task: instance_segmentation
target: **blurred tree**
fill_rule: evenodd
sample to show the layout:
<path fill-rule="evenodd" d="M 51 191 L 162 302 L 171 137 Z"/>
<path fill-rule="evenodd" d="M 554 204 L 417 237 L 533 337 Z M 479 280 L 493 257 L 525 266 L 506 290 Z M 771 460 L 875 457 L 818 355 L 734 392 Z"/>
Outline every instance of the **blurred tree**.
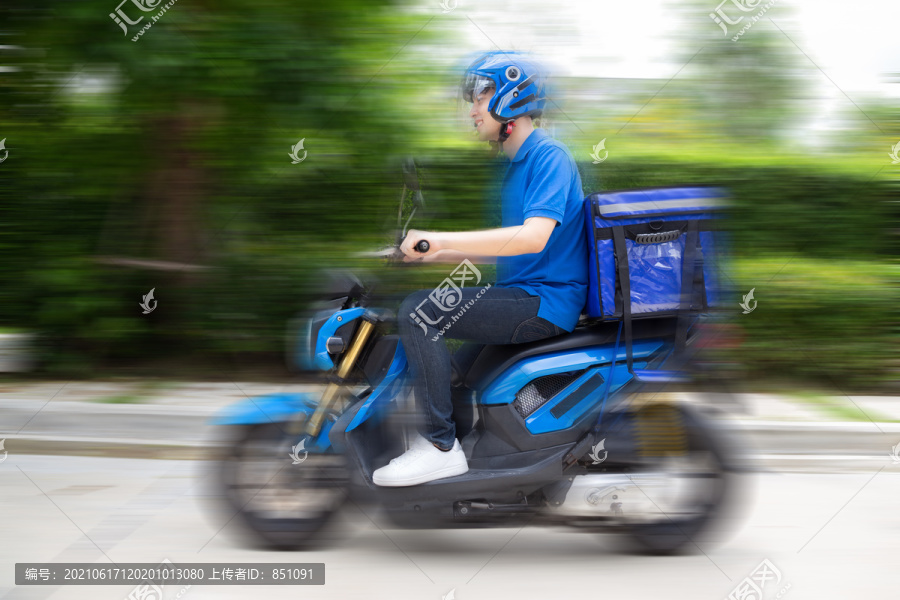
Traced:
<path fill-rule="evenodd" d="M 790 131 L 804 108 L 804 101 L 810 98 L 812 65 L 802 53 L 768 18 L 781 19 L 788 8 L 780 5 L 764 10 L 768 2 L 748 0 L 740 4 L 756 8 L 749 12 L 741 12 L 731 1 L 720 5 L 734 24 L 717 24 L 713 17 L 718 15 L 707 0 L 695 0 L 673 8 L 681 16 L 682 26 L 676 30 L 679 63 L 687 65 L 672 86 L 673 90 L 690 99 L 695 120 L 701 129 L 743 141 L 756 140 L 776 141 Z M 762 11 L 763 16 L 753 23 L 752 18 Z"/>
<path fill-rule="evenodd" d="M 408 146 L 412 124 L 402 103 L 404 64 L 394 59 L 410 40 L 426 41 L 428 16 L 412 15 L 397 1 L 337 0 L 323 4 L 270 0 L 262 2 L 173 3 L 167 9 L 161 0 L 93 0 L 77 2 L 7 0 L 0 7 L 4 67 L 0 81 L 0 134 L 14 154 L 3 166 L 0 199 L 9 213 L 0 228 L 0 247 L 6 260 L 0 278 L 0 320 L 41 328 L 49 323 L 73 348 L 97 335 L 102 316 L 123 318 L 129 336 L 146 327 L 132 299 L 139 285 L 169 291 L 169 309 L 156 316 L 156 330 L 181 340 L 196 327 L 190 304 L 209 314 L 209 298 L 221 300 L 223 287 L 235 296 L 255 296 L 261 283 L 240 269 L 251 268 L 253 253 L 279 254 L 274 248 L 293 245 L 293 255 L 269 263 L 292 260 L 294 287 L 281 286 L 277 298 L 296 297 L 297 252 L 371 231 L 391 173 L 384 168 Z M 205 294 L 191 266 L 226 265 L 226 276 Z M 288 153 L 302 139 L 304 162 L 292 165 Z M 80 298 L 84 310 L 64 310 L 60 297 Z M 113 257 L 119 267 L 102 266 L 88 258 L 100 254 Z"/>

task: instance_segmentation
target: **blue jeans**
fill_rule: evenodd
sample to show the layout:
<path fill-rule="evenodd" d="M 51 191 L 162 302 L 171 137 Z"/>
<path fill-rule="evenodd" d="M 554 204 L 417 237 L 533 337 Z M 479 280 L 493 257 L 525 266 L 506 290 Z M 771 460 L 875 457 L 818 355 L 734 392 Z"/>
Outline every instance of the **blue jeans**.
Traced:
<path fill-rule="evenodd" d="M 451 398 L 451 364 L 450 355 L 443 338 L 461 339 L 488 344 L 509 344 L 535 341 L 565 333 L 563 329 L 537 315 L 541 300 L 518 287 L 460 287 L 461 299 L 451 307 L 439 305 L 429 296 L 434 290 L 420 290 L 407 297 L 401 305 L 398 314 L 399 333 L 409 362 L 413 388 L 417 404 L 424 417 L 424 429 L 420 433 L 443 451 L 452 449 L 455 438 L 455 425 L 451 417 L 453 408 Z M 450 305 L 457 298 L 450 298 Z"/>

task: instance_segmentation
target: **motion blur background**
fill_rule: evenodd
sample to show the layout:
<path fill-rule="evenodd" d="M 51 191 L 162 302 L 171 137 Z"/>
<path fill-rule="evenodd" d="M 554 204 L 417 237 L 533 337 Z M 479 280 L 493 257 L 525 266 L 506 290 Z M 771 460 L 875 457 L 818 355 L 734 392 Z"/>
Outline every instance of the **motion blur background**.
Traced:
<path fill-rule="evenodd" d="M 499 48 L 535 52 L 554 70 L 555 95 L 542 125 L 567 144 L 579 162 L 585 193 L 631 187 L 709 183 L 727 186 L 732 192 L 734 314 L 740 346 L 728 359 L 736 386 L 898 391 L 897 258 L 900 166 L 890 155 L 900 141 L 900 43 L 893 28 L 900 18 L 896 2 L 743 2 L 678 2 L 389 2 L 380 0 L 176 2 L 153 23 L 163 2 L 135 2 L 5 0 L 0 8 L 0 136 L 9 155 L 0 165 L 0 333 L 31 336 L 30 377 L 249 377 L 284 375 L 285 326 L 313 297 L 323 269 L 379 267 L 352 254 L 384 244 L 400 188 L 399 160 L 411 154 L 422 164 L 428 211 L 415 227 L 451 230 L 495 226 L 495 175 L 485 147 L 477 145 L 455 95 L 460 69 L 475 51 Z M 405 269 L 406 289 L 434 286 L 436 271 Z M 152 287 L 159 308 L 146 316 L 137 304 Z M 753 289 L 758 309 L 741 315 L 741 295 Z M 304 161 L 293 165 L 289 152 L 302 139 Z M 119 24 L 110 16 L 118 9 L 133 22 Z"/>
<path fill-rule="evenodd" d="M 165 0 L 1 0 L 0 5 L 0 464 L 0 597 L 123 598 L 126 587 L 14 586 L 13 563 L 31 561 L 325 561 L 328 586 L 264 591 L 268 597 L 409 598 L 527 598 L 538 597 L 723 598 L 765 557 L 785 574 L 777 598 L 794 582 L 791 598 L 896 598 L 896 500 L 900 486 L 900 261 L 900 3 L 892 0 L 566 0 L 418 1 L 176 0 L 161 14 Z M 497 226 L 497 164 L 477 142 L 456 91 L 461 70 L 476 51 L 531 50 L 553 70 L 555 93 L 541 125 L 568 146 L 578 161 L 585 192 L 652 186 L 715 184 L 732 191 L 730 324 L 705 355 L 711 398 L 734 397 L 739 408 L 718 423 L 725 435 L 743 427 L 756 448 L 746 457 L 758 467 L 759 493 L 739 492 L 750 518 L 724 547 L 698 546 L 694 557 L 628 557 L 602 546 L 593 535 L 543 529 L 420 531 L 387 530 L 363 510 L 350 510 L 351 539 L 307 553 L 264 552 L 236 533 L 235 512 L 207 501 L 222 495 L 207 460 L 226 445 L 208 421 L 225 406 L 255 395 L 321 389 L 289 368 L 293 317 L 304 312 L 331 272 L 366 269 L 392 294 L 433 287 L 446 276 L 447 265 L 389 270 L 376 260 L 355 255 L 388 244 L 402 185 L 401 157 L 419 161 L 427 210 L 414 228 L 452 230 Z M 196 585 L 187 598 L 248 598 L 260 591 Z M 152 288 L 157 305 L 148 315 L 139 305 Z"/>

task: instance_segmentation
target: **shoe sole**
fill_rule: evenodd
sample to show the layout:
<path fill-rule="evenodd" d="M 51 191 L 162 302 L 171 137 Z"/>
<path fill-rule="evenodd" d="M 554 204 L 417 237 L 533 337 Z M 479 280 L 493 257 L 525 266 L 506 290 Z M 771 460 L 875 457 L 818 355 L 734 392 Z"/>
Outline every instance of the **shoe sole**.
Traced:
<path fill-rule="evenodd" d="M 463 474 L 469 471 L 468 465 L 448 467 L 436 472 L 410 479 L 396 480 L 379 482 L 379 479 L 373 477 L 373 482 L 380 487 L 405 487 L 429 482 L 434 480 L 446 478 Z"/>

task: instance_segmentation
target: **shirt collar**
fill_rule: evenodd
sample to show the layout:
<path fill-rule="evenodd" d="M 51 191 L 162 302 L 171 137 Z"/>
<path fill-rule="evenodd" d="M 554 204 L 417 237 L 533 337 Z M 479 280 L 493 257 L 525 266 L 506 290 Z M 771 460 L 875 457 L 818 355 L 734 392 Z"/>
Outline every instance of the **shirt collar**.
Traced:
<path fill-rule="evenodd" d="M 528 152 L 540 141 L 547 137 L 547 133 L 541 128 L 535 128 L 529 135 L 519 148 L 514 159 L 510 162 L 519 162 L 524 159 Z"/>

